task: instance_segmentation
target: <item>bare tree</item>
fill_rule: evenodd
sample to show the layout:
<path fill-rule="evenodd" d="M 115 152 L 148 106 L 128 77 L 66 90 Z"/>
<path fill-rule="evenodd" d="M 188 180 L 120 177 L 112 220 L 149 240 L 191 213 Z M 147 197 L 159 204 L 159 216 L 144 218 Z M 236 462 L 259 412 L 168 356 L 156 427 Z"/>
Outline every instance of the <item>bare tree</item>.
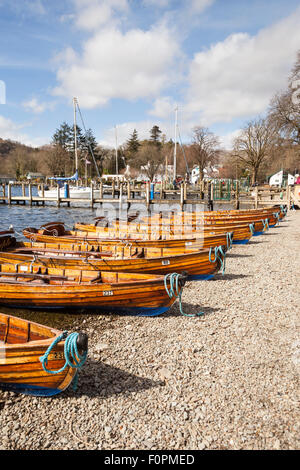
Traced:
<path fill-rule="evenodd" d="M 281 93 L 278 93 L 272 98 L 269 109 L 269 119 L 281 135 L 284 138 L 289 140 L 293 144 L 300 144 L 300 50 L 297 55 L 297 59 L 292 70 L 289 78 L 287 90 Z"/>
<path fill-rule="evenodd" d="M 199 177 L 201 181 L 204 176 L 204 168 L 211 167 L 217 162 L 220 144 L 219 138 L 205 127 L 197 126 L 193 128 L 192 145 L 189 147 L 193 157 L 193 159 L 199 167 Z"/>
<path fill-rule="evenodd" d="M 273 127 L 267 119 L 259 118 L 249 122 L 242 130 L 240 136 L 234 140 L 234 155 L 251 169 L 252 173 L 252 184 L 257 181 L 258 172 L 262 165 L 271 156 L 275 143 L 276 133 Z"/>
<path fill-rule="evenodd" d="M 146 174 L 148 178 L 152 181 L 157 173 L 163 168 L 164 162 L 164 156 L 162 152 L 160 147 L 151 143 L 149 143 L 141 146 L 135 157 L 134 162 L 134 167 L 140 167 Z"/>

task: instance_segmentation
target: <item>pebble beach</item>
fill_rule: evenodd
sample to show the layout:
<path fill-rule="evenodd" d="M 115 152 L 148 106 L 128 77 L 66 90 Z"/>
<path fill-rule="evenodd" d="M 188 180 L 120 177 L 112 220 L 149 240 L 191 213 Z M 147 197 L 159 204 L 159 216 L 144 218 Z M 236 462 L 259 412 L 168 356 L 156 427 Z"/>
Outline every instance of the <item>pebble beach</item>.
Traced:
<path fill-rule="evenodd" d="M 71 388 L 54 398 L 41 398 L 0 391 L 0 450 L 243 450 L 278 450 L 299 449 L 299 394 L 300 360 L 299 311 L 300 301 L 300 211 L 289 211 L 283 221 L 263 235 L 253 238 L 247 245 L 234 245 L 227 255 L 225 274 L 219 273 L 212 280 L 186 282 L 182 296 L 182 309 L 187 314 L 202 313 L 193 317 L 181 315 L 177 300 L 166 314 L 156 317 L 142 317 L 88 314 L 75 316 L 69 315 L 52 317 L 61 324 L 52 326 L 84 331 L 89 335 L 89 354 L 85 365 L 79 373 L 77 391 Z"/>

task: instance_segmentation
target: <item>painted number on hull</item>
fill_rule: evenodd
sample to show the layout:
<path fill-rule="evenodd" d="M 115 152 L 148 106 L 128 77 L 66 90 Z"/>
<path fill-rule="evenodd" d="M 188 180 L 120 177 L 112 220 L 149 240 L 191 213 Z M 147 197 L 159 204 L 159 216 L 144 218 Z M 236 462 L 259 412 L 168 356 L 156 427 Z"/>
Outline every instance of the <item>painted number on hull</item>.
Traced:
<path fill-rule="evenodd" d="M 170 263 L 170 261 L 168 260 L 162 260 L 162 265 L 169 265 Z"/>
<path fill-rule="evenodd" d="M 64 353 L 62 352 L 53 352 L 51 356 L 52 356 L 51 359 L 54 360 L 59 360 L 64 359 Z"/>
<path fill-rule="evenodd" d="M 113 291 L 103 291 L 103 296 L 113 296 L 113 294 L 114 296 Z"/>

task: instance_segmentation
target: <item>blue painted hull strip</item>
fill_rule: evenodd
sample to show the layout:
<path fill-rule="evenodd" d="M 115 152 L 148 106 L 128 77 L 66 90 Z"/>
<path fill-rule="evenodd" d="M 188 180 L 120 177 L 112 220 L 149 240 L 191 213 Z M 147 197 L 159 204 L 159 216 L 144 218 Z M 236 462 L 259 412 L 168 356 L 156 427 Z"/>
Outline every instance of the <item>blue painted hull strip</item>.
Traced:
<path fill-rule="evenodd" d="M 78 310 L 82 311 L 85 310 L 88 312 L 94 311 L 95 312 L 105 312 L 111 314 L 119 314 L 139 316 L 157 316 L 162 314 L 169 310 L 171 306 L 154 308 L 135 307 L 121 308 L 111 307 L 111 311 L 108 307 L 100 307 L 96 306 L 92 307 L 86 307 L 82 306 L 77 308 L 69 306 L 62 306 L 58 307 L 52 306 L 42 307 L 38 307 L 30 305 L 22 305 L 19 304 L 15 305 L 9 305 L 9 307 L 14 308 L 23 308 L 35 310 L 40 311 L 62 311 L 68 309 L 74 311 Z"/>
<path fill-rule="evenodd" d="M 11 384 L 5 383 L 1 383 L 0 381 L 0 388 L 4 390 L 9 391 L 26 394 L 24 395 L 39 396 L 48 397 L 56 395 L 62 392 L 64 390 L 50 388 L 19 383 L 17 384 L 9 383 Z"/>
<path fill-rule="evenodd" d="M 194 275 L 188 276 L 188 281 L 195 280 L 195 281 L 202 280 L 209 280 L 213 278 L 214 276 L 214 274 L 210 274 L 212 275 Z"/>
<path fill-rule="evenodd" d="M 255 236 L 263 235 L 265 233 L 262 231 L 258 231 L 260 232 L 256 232 L 252 235 Z"/>
<path fill-rule="evenodd" d="M 246 244 L 250 241 L 247 239 L 245 240 L 239 240 L 233 241 L 233 244 Z"/>

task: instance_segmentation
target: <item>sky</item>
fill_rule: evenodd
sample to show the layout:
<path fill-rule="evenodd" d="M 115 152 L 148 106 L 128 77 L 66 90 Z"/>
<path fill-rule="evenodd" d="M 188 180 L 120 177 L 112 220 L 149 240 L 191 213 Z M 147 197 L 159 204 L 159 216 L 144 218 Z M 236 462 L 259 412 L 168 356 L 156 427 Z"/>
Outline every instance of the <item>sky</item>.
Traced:
<path fill-rule="evenodd" d="M 77 114 L 78 126 L 91 128 L 99 144 L 113 147 L 125 143 L 135 128 L 140 139 L 149 138 L 152 125 L 158 125 L 167 138 L 174 140 L 176 108 L 178 127 L 177 135 L 182 143 L 190 143 L 194 126 L 203 126 L 218 135 L 224 148 L 230 148 L 234 137 L 252 119 L 264 115 L 274 94 L 285 89 L 300 46 L 300 2 L 293 0 L 50 0 L 0 0 L 0 138 L 14 140 L 36 147 L 49 144 L 55 131 L 64 121 L 73 125 L 73 97 L 77 98 L 84 122 Z"/>

